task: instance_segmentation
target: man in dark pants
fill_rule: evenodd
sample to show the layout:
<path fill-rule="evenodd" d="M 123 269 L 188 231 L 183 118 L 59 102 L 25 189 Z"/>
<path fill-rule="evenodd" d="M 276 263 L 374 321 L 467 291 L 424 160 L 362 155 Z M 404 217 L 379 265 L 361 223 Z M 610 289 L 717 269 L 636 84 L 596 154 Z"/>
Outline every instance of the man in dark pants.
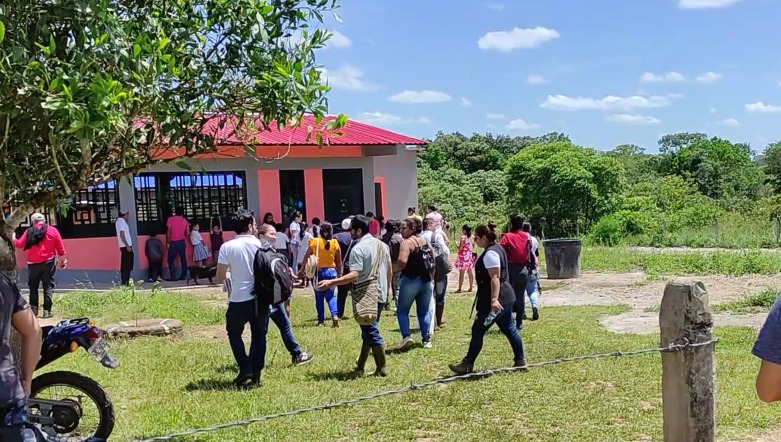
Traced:
<path fill-rule="evenodd" d="M 162 243 L 155 233 L 152 233 L 145 245 L 145 254 L 149 264 L 149 269 L 148 282 L 153 282 L 157 281 L 162 277 L 163 259 L 163 252 L 164 248 Z"/>
<path fill-rule="evenodd" d="M 65 268 L 67 264 L 66 253 L 61 235 L 56 228 L 47 224 L 44 214 L 34 213 L 31 217 L 32 226 L 25 231 L 20 238 L 14 240 L 14 247 L 25 250 L 28 267 L 28 286 L 30 290 L 30 302 L 34 315 L 38 316 L 39 306 L 39 290 L 42 286 L 44 294 L 43 318 L 51 318 L 53 290 L 55 285 L 54 278 L 58 259 L 61 267 Z"/>
<path fill-rule="evenodd" d="M 117 238 L 121 256 L 120 265 L 121 286 L 126 286 L 130 284 L 132 271 L 134 266 L 134 254 L 129 226 L 127 222 L 129 215 L 128 211 L 119 208 L 117 219 L 115 225 Z"/>
<path fill-rule="evenodd" d="M 343 268 L 341 274 L 345 274 L 350 272 L 349 259 L 350 250 L 353 242 L 350 231 L 350 226 L 352 219 L 352 215 L 351 217 L 344 219 L 341 224 L 342 231 L 334 235 L 334 239 L 336 239 L 339 245 L 342 258 L 342 262 Z M 340 285 L 337 289 L 337 305 L 338 317 L 340 318 L 344 317 L 347 297 L 349 296 L 350 285 Z"/>
<path fill-rule="evenodd" d="M 31 310 L 14 282 L 0 271 L 0 442 L 24 442 L 24 424 L 28 421 L 27 398 L 29 394 L 34 370 L 39 359 L 42 341 L 41 329 Z M 18 332 L 21 338 L 21 370 L 17 370 L 11 345 L 11 328 Z"/>
<path fill-rule="evenodd" d="M 176 281 L 177 277 L 175 267 L 177 256 L 179 260 L 181 268 L 181 273 L 178 279 L 182 281 L 186 280 L 188 268 L 186 254 L 186 239 L 190 234 L 189 222 L 184 218 L 184 209 L 176 206 L 174 215 L 168 218 L 167 223 L 168 264 L 170 281 Z"/>

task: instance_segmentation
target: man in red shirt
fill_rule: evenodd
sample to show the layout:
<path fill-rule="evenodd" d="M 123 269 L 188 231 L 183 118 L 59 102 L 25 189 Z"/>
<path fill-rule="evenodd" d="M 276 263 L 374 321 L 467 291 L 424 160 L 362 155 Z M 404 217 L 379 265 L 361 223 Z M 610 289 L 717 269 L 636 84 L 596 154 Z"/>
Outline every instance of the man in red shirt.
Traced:
<path fill-rule="evenodd" d="M 44 294 L 43 319 L 52 317 L 51 311 L 52 307 L 52 298 L 54 286 L 54 279 L 58 258 L 60 265 L 63 269 L 67 266 L 66 251 L 60 234 L 56 228 L 47 224 L 44 215 L 40 213 L 34 213 L 31 217 L 32 226 L 25 231 L 20 238 L 14 240 L 14 247 L 25 250 L 28 268 L 28 285 L 30 292 L 30 304 L 33 312 L 37 317 L 39 306 L 39 289 L 42 285 Z"/>
<path fill-rule="evenodd" d="M 186 243 L 185 239 L 190 234 L 188 221 L 184 217 L 184 209 L 176 206 L 174 215 L 168 218 L 167 223 L 167 235 L 168 255 L 169 281 L 176 281 L 177 279 L 175 266 L 177 257 L 179 258 L 180 264 L 182 271 L 178 279 L 183 281 L 186 280 L 187 272 Z"/>
<path fill-rule="evenodd" d="M 366 216 L 369 220 L 368 227 L 370 235 L 378 239 L 380 236 L 381 227 L 379 222 L 374 216 L 373 212 L 366 212 Z"/>

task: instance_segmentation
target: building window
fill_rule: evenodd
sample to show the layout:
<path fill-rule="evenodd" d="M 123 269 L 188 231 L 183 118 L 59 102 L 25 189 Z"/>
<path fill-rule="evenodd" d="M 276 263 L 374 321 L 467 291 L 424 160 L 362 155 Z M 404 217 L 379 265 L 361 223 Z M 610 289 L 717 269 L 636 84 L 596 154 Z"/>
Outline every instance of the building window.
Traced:
<path fill-rule="evenodd" d="M 63 239 L 76 238 L 110 237 L 116 235 L 114 226 L 116 209 L 119 205 L 118 183 L 113 180 L 107 182 L 88 187 L 77 191 L 72 197 L 63 201 L 59 207 L 45 208 L 36 210 L 45 216 L 50 225 L 56 226 Z M 29 217 L 26 222 L 22 223 L 17 230 L 17 235 L 21 235 L 30 225 Z"/>
<path fill-rule="evenodd" d="M 332 223 L 339 223 L 344 219 L 351 215 L 364 214 L 363 181 L 363 173 L 362 169 L 323 169 L 323 192 L 325 219 Z"/>
<path fill-rule="evenodd" d="M 166 221 L 174 212 L 177 207 L 182 207 L 189 222 L 199 224 L 203 231 L 208 231 L 212 222 L 216 223 L 221 220 L 225 230 L 235 230 L 230 218 L 238 209 L 247 207 L 245 172 L 219 172 L 217 173 L 147 173 L 134 177 L 134 183 L 138 229 L 139 235 L 164 234 L 166 230 Z"/>
<path fill-rule="evenodd" d="M 301 212 L 305 220 L 306 218 L 306 200 L 304 170 L 280 170 L 279 173 L 282 222 L 286 227 L 292 222 L 295 212 Z M 261 219 L 264 214 L 258 214 Z"/>

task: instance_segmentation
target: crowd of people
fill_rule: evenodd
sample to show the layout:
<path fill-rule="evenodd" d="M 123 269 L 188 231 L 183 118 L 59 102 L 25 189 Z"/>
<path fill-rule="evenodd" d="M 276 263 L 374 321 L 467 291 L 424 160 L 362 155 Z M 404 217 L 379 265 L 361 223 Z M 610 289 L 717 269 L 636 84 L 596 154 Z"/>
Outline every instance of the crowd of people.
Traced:
<path fill-rule="evenodd" d="M 251 211 L 241 210 L 232 218 L 238 236 L 223 243 L 217 252 L 217 280 L 223 282 L 230 301 L 225 321 L 228 338 L 240 371 L 234 382 L 238 385 L 259 383 L 264 366 L 269 318 L 278 326 L 294 366 L 311 362 L 313 356 L 301 350 L 295 340 L 290 320 L 290 300 L 293 290 L 285 291 L 285 286 L 312 287 L 314 294 L 317 324 L 323 327 L 328 319 L 333 327 L 339 327 L 345 316 L 348 297 L 352 302 L 353 318 L 360 324 L 362 344 L 355 366 L 356 373 L 363 373 L 370 354 L 375 360 L 375 376 L 388 375 L 386 353 L 408 351 L 415 345 L 409 316 L 414 303 L 423 349 L 432 348 L 434 332 L 443 327 L 448 278 L 453 269 L 445 220 L 431 205 L 425 217 L 418 216 L 411 207 L 405 219 L 385 221 L 371 214 L 350 216 L 337 225 L 314 218 L 310 227 L 299 212 L 294 214 L 287 229 L 268 212 L 259 224 Z M 485 332 L 495 323 L 512 345 L 514 365 L 522 368 L 526 363 L 520 334 L 525 316 L 525 296 L 532 298 L 533 320 L 539 319 L 537 268 L 538 264 L 538 242 L 531 234 L 531 227 L 521 216 L 511 218 L 509 231 L 499 239 L 495 223 L 475 227 L 463 226 L 457 247 L 456 268 L 459 272 L 459 293 L 468 277 L 470 293 L 474 288 L 476 317 L 472 329 L 472 339 L 465 358 L 449 366 L 454 373 L 463 374 L 471 372 L 481 349 Z M 395 310 L 401 338 L 397 346 L 387 347 L 378 324 L 385 310 Z M 247 353 L 241 336 L 247 324 L 250 324 L 251 342 Z M 285 276 L 267 262 L 284 261 Z M 277 282 L 269 285 L 263 278 Z"/>

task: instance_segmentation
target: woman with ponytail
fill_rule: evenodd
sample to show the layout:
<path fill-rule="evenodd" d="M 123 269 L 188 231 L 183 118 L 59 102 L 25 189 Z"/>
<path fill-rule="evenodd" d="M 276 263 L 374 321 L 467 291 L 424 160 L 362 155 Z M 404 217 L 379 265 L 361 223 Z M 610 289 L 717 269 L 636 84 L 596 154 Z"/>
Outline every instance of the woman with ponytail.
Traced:
<path fill-rule="evenodd" d="M 321 235 L 310 240 L 308 249 L 302 261 L 302 267 L 306 266 L 310 256 L 314 254 L 317 258 L 317 267 L 316 278 L 317 282 L 336 279 L 340 276 L 340 270 L 342 267 L 342 259 L 339 245 L 333 234 L 333 227 L 330 223 L 326 222 L 320 226 L 319 233 Z M 325 321 L 324 304 L 327 302 L 331 315 L 333 327 L 339 327 L 339 321 L 337 300 L 334 294 L 336 287 L 330 287 L 323 290 L 318 290 L 317 285 L 313 285 L 315 294 L 316 305 L 318 321 L 318 325 L 324 325 Z M 301 277 L 306 277 L 302 273 Z"/>
<path fill-rule="evenodd" d="M 490 220 L 487 225 L 480 225 L 475 230 L 475 241 L 483 250 L 475 265 L 475 277 L 477 284 L 477 289 L 475 305 L 477 314 L 472 326 L 471 340 L 467 354 L 460 363 L 448 366 L 453 372 L 460 375 L 473 372 L 474 364 L 482 349 L 484 336 L 490 327 L 495 323 L 510 342 L 513 351 L 515 367 L 525 367 L 526 363 L 522 341 L 513 321 L 512 313 L 515 302 L 515 294 L 509 281 L 508 260 L 506 250 L 497 243 L 496 225 Z"/>

